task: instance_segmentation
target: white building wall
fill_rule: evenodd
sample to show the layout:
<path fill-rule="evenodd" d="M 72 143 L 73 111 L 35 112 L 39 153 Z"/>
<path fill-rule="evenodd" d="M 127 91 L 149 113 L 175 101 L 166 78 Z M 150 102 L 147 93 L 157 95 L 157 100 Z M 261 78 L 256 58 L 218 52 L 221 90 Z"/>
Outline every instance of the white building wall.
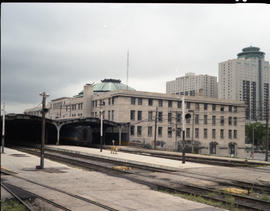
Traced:
<path fill-rule="evenodd" d="M 179 94 L 183 93 L 188 92 L 188 95 L 190 95 L 190 91 L 195 91 L 195 94 L 199 93 L 200 89 L 202 89 L 203 96 L 218 98 L 217 85 L 217 77 L 213 76 L 205 75 L 196 75 L 193 73 L 186 73 L 185 76 L 176 78 L 176 80 L 166 82 L 166 93 L 171 94 Z"/>

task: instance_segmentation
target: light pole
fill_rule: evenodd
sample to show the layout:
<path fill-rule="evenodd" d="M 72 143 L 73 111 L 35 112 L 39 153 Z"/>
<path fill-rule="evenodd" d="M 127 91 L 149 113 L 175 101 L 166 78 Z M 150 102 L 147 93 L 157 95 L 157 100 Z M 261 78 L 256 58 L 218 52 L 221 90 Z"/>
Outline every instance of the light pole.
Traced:
<path fill-rule="evenodd" d="M 3 102 L 3 107 L 2 112 L 3 110 L 3 115 L 2 130 L 2 151 L 0 152 L 4 153 L 5 138 L 5 105 Z"/>
<path fill-rule="evenodd" d="M 252 148 L 252 160 L 254 157 L 254 128 L 255 126 L 252 127 L 253 131 L 253 135 Z"/>
<path fill-rule="evenodd" d="M 41 95 L 39 96 L 42 96 L 42 111 L 41 109 L 42 117 L 42 138 L 41 147 L 41 151 L 40 166 L 37 166 L 37 168 L 42 169 L 44 168 L 44 153 L 45 137 L 45 127 L 46 121 L 45 116 L 48 111 L 49 110 L 45 107 L 46 105 L 46 98 L 50 96 L 45 93 L 47 92 L 43 92 L 39 94 Z"/>
<path fill-rule="evenodd" d="M 193 116 L 193 117 L 192 120 L 193 118 L 192 123 L 192 153 L 194 153 L 194 110 L 188 110 L 188 112 L 191 112 Z"/>
<path fill-rule="evenodd" d="M 102 107 L 104 104 L 104 102 L 100 103 L 100 109 L 101 107 L 100 112 L 100 152 L 102 152 L 103 138 L 103 111 Z"/>

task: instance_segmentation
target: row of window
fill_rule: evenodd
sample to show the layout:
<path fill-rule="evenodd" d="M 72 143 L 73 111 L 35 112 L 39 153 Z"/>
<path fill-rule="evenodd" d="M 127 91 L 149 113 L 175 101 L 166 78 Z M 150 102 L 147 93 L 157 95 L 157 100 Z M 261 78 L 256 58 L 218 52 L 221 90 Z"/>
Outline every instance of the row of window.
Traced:
<path fill-rule="evenodd" d="M 105 106 L 106 105 L 106 101 L 104 100 L 94 100 L 96 101 L 92 101 L 92 107 L 96 107 Z M 115 97 L 111 97 L 113 98 L 108 98 L 107 101 L 108 105 L 114 105 L 115 103 Z"/>
<path fill-rule="evenodd" d="M 114 110 L 108 110 L 110 111 L 105 112 L 107 111 L 103 111 L 102 115 L 103 113 L 103 119 L 105 119 L 109 120 L 114 121 Z M 92 112 L 92 116 L 97 117 L 95 118 L 99 118 L 101 113 L 102 112 L 96 112 L 95 111 L 94 116 Z"/>
<path fill-rule="evenodd" d="M 79 103 L 77 104 L 67 105 L 66 108 L 66 113 L 67 111 L 82 110 L 83 108 L 83 103 Z"/>
<path fill-rule="evenodd" d="M 237 117 L 228 117 L 228 125 L 232 125 L 236 126 L 237 124 Z M 136 111 L 134 110 L 130 110 L 130 119 L 131 121 L 135 121 L 136 119 Z M 180 112 L 176 112 L 176 121 L 180 123 L 181 123 L 182 119 L 182 113 Z M 157 121 L 162 122 L 163 120 L 163 112 L 157 112 Z M 148 121 L 153 121 L 153 111 L 148 111 Z M 199 114 L 194 114 L 194 122 L 195 124 L 199 124 Z M 142 120 L 142 111 L 137 111 L 137 121 Z M 203 119 L 204 124 L 208 124 L 208 116 L 210 115 L 205 115 L 204 114 Z M 224 116 L 220 116 L 220 125 L 224 125 L 225 124 L 225 120 Z M 172 122 L 173 117 L 171 112 L 169 112 L 167 118 L 168 116 L 168 122 Z M 213 115 L 211 121 L 212 121 L 212 125 L 216 125 L 216 120 L 217 120 L 215 115 Z M 190 123 L 191 119 L 186 119 L 186 123 Z"/>
<path fill-rule="evenodd" d="M 230 139 L 235 138 L 233 139 L 237 139 L 237 130 L 228 130 L 228 138 Z M 185 135 L 186 138 L 191 138 L 191 130 L 190 128 L 186 128 Z M 148 137 L 152 137 L 153 135 L 153 128 L 152 126 L 148 126 Z M 137 126 L 137 136 L 142 136 L 142 126 Z M 173 131 L 172 127 L 168 127 L 167 133 L 168 132 L 167 136 L 170 138 L 172 137 L 172 131 Z M 163 137 L 162 136 L 163 127 L 158 127 L 157 133 L 159 137 Z M 225 131 L 224 129 L 220 129 L 220 133 L 219 136 L 222 140 L 223 139 L 225 138 L 224 131 Z M 135 135 L 135 126 L 131 126 L 130 129 L 130 135 L 133 136 Z M 206 128 L 202 131 L 204 131 L 203 136 L 204 139 L 208 138 L 208 129 Z M 212 134 L 211 138 L 214 139 L 216 139 L 216 129 L 212 129 Z M 180 137 L 181 135 L 181 128 L 177 128 L 176 132 L 176 136 Z M 195 128 L 195 138 L 199 138 L 199 128 Z"/>
<path fill-rule="evenodd" d="M 131 102 L 131 105 L 136 105 L 136 101 L 137 101 L 137 105 L 142 105 L 143 100 L 142 98 L 138 98 L 132 97 L 130 98 Z M 168 100 L 167 103 L 168 103 L 167 106 L 169 107 L 173 107 L 173 102 L 176 102 L 178 108 L 182 108 L 182 101 L 176 101 Z M 207 111 L 209 106 L 209 104 L 205 103 L 201 104 L 199 103 L 195 103 L 195 110 L 199 110 L 200 109 L 200 105 L 203 105 L 204 110 Z M 229 105 L 228 107 L 228 111 L 231 112 L 237 112 L 237 106 L 233 106 Z M 159 107 L 163 107 L 163 104 L 164 100 L 160 99 L 158 99 L 158 105 Z M 153 103 L 154 99 L 148 99 L 148 104 L 149 106 L 153 106 Z M 189 102 L 185 102 L 186 106 L 186 109 L 190 109 L 191 105 L 191 103 Z M 211 104 L 212 106 L 212 111 L 216 111 L 216 104 Z M 225 106 L 220 106 L 220 111 L 224 112 Z"/>

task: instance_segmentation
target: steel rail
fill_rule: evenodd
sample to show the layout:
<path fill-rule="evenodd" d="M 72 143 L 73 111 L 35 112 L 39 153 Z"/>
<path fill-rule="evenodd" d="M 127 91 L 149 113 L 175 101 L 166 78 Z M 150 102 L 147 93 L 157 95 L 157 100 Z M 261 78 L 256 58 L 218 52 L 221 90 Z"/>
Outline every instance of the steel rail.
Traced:
<path fill-rule="evenodd" d="M 11 184 L 6 183 L 7 185 L 12 187 L 12 186 L 16 188 L 18 190 L 28 193 L 28 194 L 33 196 L 34 198 L 38 198 L 44 201 L 45 201 L 50 204 L 56 207 L 66 211 L 73 211 L 69 209 L 57 203 L 56 203 L 49 199 L 47 199 L 43 197 L 32 192 L 30 192 L 20 187 L 16 186 L 15 186 Z M 33 210 L 32 207 L 31 210 Z M 13 174 L 12 176 L 14 176 Z"/>
<path fill-rule="evenodd" d="M 129 179 L 132 181 L 152 187 L 156 187 L 159 189 L 163 189 L 168 191 L 172 191 L 176 193 L 182 193 L 199 195 L 207 199 L 211 199 L 216 201 L 218 200 L 222 202 L 223 203 L 230 203 L 226 201 L 226 200 L 219 197 L 213 197 L 206 195 L 209 193 L 214 193 L 226 195 L 228 196 L 232 196 L 236 198 L 235 204 L 239 206 L 240 207 L 252 209 L 257 210 L 270 210 L 270 203 L 266 201 L 260 200 L 254 198 L 243 196 L 237 194 L 227 193 L 222 192 L 222 193 L 218 190 L 210 189 L 182 183 L 181 184 L 173 183 L 173 185 L 179 186 L 177 187 L 179 188 L 174 188 L 173 189 L 172 184 L 163 185 L 157 183 L 162 181 L 153 182 L 153 181 L 150 182 L 146 180 L 151 178 L 147 176 L 146 176 L 131 174 L 126 174 L 121 176 L 124 178 Z M 94 169 L 93 168 L 98 171 L 100 170 L 98 165 L 97 165 L 91 169 Z M 67 160 L 71 160 L 75 158 L 71 156 L 71 158 L 67 159 L 66 162 L 71 162 Z M 65 158 L 61 157 L 65 163 Z M 136 178 L 131 176 L 135 175 L 137 177 Z M 106 169 L 111 170 L 109 167 Z M 102 166 L 102 168 L 107 168 L 103 166 Z M 90 164 L 88 163 L 88 165 L 92 165 Z M 57 157 L 56 155 L 53 156 Z"/>
<path fill-rule="evenodd" d="M 42 187 L 44 187 L 48 189 L 68 195 L 72 197 L 89 203 L 105 209 L 107 210 L 114 211 L 118 211 L 117 209 L 113 208 L 95 201 L 78 195 L 67 192 L 57 188 L 42 184 L 25 178 L 13 174 L 5 173 L 7 174 L 14 177 L 28 182 L 33 184 L 38 185 Z M 62 209 L 69 211 L 71 211 L 70 209 L 66 208 L 61 205 L 56 204 L 58 203 L 53 202 L 50 200 L 36 194 L 28 191 L 25 191 L 32 194 L 36 197 L 40 198 L 48 202 L 49 203 L 51 203 L 56 206 Z M 24 190 L 21 188 L 20 188 L 20 189 Z M 17 188 L 19 188 L 18 186 Z"/>
<path fill-rule="evenodd" d="M 10 189 L 1 181 L 1 186 L 13 196 L 22 204 L 28 209 L 26 210 L 32 211 L 33 209 L 26 203 L 18 196 Z"/>

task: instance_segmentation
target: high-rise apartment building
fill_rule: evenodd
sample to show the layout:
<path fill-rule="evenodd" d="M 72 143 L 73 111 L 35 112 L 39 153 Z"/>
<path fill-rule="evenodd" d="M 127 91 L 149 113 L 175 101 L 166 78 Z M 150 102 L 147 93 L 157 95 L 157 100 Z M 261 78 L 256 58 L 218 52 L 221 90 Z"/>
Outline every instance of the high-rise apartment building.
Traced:
<path fill-rule="evenodd" d="M 240 101 L 244 101 L 246 105 L 246 120 L 265 120 L 266 114 L 269 109 L 269 93 L 270 69 L 269 62 L 265 61 L 264 57 L 265 53 L 261 52 L 259 48 L 250 46 L 246 48 L 242 49 L 242 52 L 237 54 L 238 59 L 233 59 L 219 63 L 219 72 L 218 95 L 220 99 L 227 99 Z"/>
<path fill-rule="evenodd" d="M 218 93 L 217 88 L 218 88 L 217 81 L 217 77 L 213 76 L 205 75 L 199 74 L 201 75 L 196 75 L 193 73 L 186 73 L 185 76 L 176 78 L 175 80 L 166 82 L 166 93 L 171 94 L 183 95 L 190 96 L 194 96 L 200 93 L 200 95 L 210 97 L 216 98 L 218 97 Z"/>

